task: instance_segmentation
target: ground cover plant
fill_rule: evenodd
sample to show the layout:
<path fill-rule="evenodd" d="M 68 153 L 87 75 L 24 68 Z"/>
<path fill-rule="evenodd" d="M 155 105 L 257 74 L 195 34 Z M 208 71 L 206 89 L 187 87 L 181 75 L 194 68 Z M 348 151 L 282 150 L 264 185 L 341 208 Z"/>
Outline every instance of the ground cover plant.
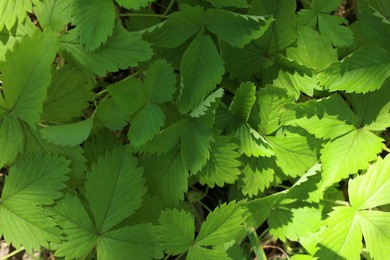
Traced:
<path fill-rule="evenodd" d="M 57 259 L 327 259 L 387 259 L 390 246 L 390 158 L 388 154 L 390 139 L 390 6 L 387 0 L 360 0 L 343 2 L 339 0 L 158 0 L 19 0 L 0 0 L 0 193 L 0 237 L 18 250 L 14 252 L 37 250 Z"/>

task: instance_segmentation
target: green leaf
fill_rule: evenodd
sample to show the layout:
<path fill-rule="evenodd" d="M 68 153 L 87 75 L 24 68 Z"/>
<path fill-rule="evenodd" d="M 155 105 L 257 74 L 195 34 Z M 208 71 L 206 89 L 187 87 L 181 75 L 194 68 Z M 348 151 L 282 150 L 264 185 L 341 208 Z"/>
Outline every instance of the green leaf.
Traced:
<path fill-rule="evenodd" d="M 222 244 L 230 241 L 236 238 L 237 235 L 242 231 L 243 227 L 245 209 L 238 204 L 237 205 L 234 201 L 228 204 L 223 204 L 215 209 L 215 210 L 208 215 L 205 221 L 202 225 L 198 235 L 195 241 L 196 245 L 205 246 L 209 246 Z"/>
<path fill-rule="evenodd" d="M 273 153 L 270 143 L 265 139 L 247 123 L 243 123 L 233 132 L 233 136 L 237 138 L 239 142 L 240 152 L 248 156 L 254 156 L 256 157 L 261 156 L 270 157 Z"/>
<path fill-rule="evenodd" d="M 72 14 L 74 17 L 73 22 L 76 26 L 75 32 L 79 39 L 80 43 L 84 46 L 87 51 L 93 51 L 99 48 L 113 33 L 115 25 L 116 12 L 115 7 L 112 1 L 100 0 L 93 0 L 93 2 L 84 0 L 74 0 Z M 104 15 L 101 15 L 102 10 L 104 10 Z"/>
<path fill-rule="evenodd" d="M 364 93 L 380 89 L 387 78 L 390 77 L 390 52 L 384 49 L 370 45 L 364 45 L 341 63 L 335 63 L 319 75 L 319 81 L 325 88 L 332 91 L 343 90 L 349 93 L 353 92 L 358 93 Z"/>
<path fill-rule="evenodd" d="M 137 159 L 133 157 L 124 147 L 118 147 L 106 153 L 104 157 L 100 157 L 91 167 L 91 171 L 87 176 L 87 180 L 85 184 L 86 193 L 86 197 L 88 201 L 96 223 L 96 228 L 98 232 L 103 233 L 107 231 L 131 215 L 141 206 L 142 198 L 146 191 L 146 187 L 144 187 L 143 170 L 137 167 Z"/>
<path fill-rule="evenodd" d="M 375 163 L 376 164 L 371 165 L 367 172 L 363 175 L 361 175 L 354 179 L 349 181 L 348 189 L 349 199 L 352 207 L 356 209 L 366 209 L 373 208 L 390 203 L 390 198 L 389 194 L 390 190 L 390 156 L 386 156 L 384 160 L 379 157 Z"/>
<path fill-rule="evenodd" d="M 311 8 L 316 11 L 325 12 L 330 12 L 334 11 L 338 9 L 341 1 L 339 0 L 314 0 L 311 4 Z"/>
<path fill-rule="evenodd" d="M 56 71 L 53 76 L 52 81 L 48 89 L 47 98 L 44 103 L 43 108 L 42 118 L 49 121 L 60 122 L 69 122 L 73 118 L 79 117 L 83 115 L 83 110 L 89 106 L 88 102 L 92 97 L 91 87 L 95 84 L 92 75 L 81 69 L 65 66 Z"/>
<path fill-rule="evenodd" d="M 38 0 L 34 1 L 34 12 L 38 20 L 40 25 L 45 29 L 51 29 L 54 31 L 59 32 L 64 30 L 67 24 L 69 24 L 72 20 L 72 5 L 74 2 L 74 0 L 48 0 L 44 1 Z"/>
<path fill-rule="evenodd" d="M 3 190 L 1 199 L 2 203 L 15 203 L 23 201 L 29 204 L 41 204 L 48 205 L 54 203 L 54 200 L 59 198 L 63 195 L 59 191 L 65 187 L 64 183 L 68 178 L 67 174 L 70 172 L 69 165 L 70 163 L 64 158 L 48 154 L 45 156 L 38 155 L 32 158 L 17 160 L 11 169 L 9 174 L 6 178 L 6 184 Z"/>
<path fill-rule="evenodd" d="M 356 216 L 356 211 L 350 207 L 341 206 L 333 208 L 335 210 L 330 213 L 330 217 L 325 221 L 329 225 L 322 235 L 322 238 L 319 244 L 319 250 L 315 253 L 314 257 L 318 257 L 320 259 L 359 259 L 360 252 L 362 248 L 362 236 L 358 220 Z"/>
<path fill-rule="evenodd" d="M 104 76 L 108 72 L 114 72 L 120 69 L 126 69 L 130 66 L 137 66 L 139 62 L 148 60 L 152 56 L 152 51 L 149 44 L 141 39 L 141 34 L 137 32 L 128 32 L 119 25 L 116 25 L 113 33 L 101 47 L 93 52 L 86 51 L 78 40 L 74 30 L 60 37 L 62 47 L 67 53 L 88 70 L 100 76 Z"/>
<path fill-rule="evenodd" d="M 214 143 L 211 144 L 211 152 L 210 157 L 206 164 L 198 174 L 199 178 L 199 182 L 203 185 L 207 184 L 208 186 L 212 188 L 216 185 L 220 187 L 224 186 L 225 183 L 229 184 L 233 184 L 238 178 L 241 173 L 239 169 L 238 169 L 241 164 L 239 160 L 240 154 L 237 150 L 238 150 L 238 146 L 231 142 L 230 138 L 223 136 L 217 136 Z"/>
<path fill-rule="evenodd" d="M 206 120 L 202 120 L 203 118 L 193 119 L 188 120 L 186 125 L 186 129 L 180 138 L 181 142 L 181 152 L 183 159 L 191 173 L 195 173 L 200 171 L 210 157 L 210 143 L 213 139 L 213 135 L 212 130 L 210 124 Z"/>
<path fill-rule="evenodd" d="M 210 249 L 206 248 L 196 245 L 195 245 L 190 248 L 186 258 L 188 260 L 213 260 L 217 259 L 222 260 L 230 260 L 230 259 L 225 251 L 214 249 Z"/>
<path fill-rule="evenodd" d="M 386 259 L 388 256 L 388 252 L 383 248 L 389 248 L 390 244 L 390 222 L 389 220 L 390 216 L 390 212 L 367 211 L 359 212 L 359 222 L 361 230 L 364 236 L 364 240 L 366 245 L 367 250 L 370 254 L 373 259 Z"/>
<path fill-rule="evenodd" d="M 249 117 L 251 110 L 256 99 L 256 87 L 253 83 L 249 82 L 244 82 L 246 83 L 241 83 L 240 87 L 236 90 L 235 95 L 231 104 L 230 103 L 229 111 L 235 116 L 243 120 L 243 121 L 247 121 Z"/>
<path fill-rule="evenodd" d="M 0 98 L 0 107 L 13 112 L 15 116 L 33 126 L 39 121 L 43 103 L 46 97 L 46 93 L 51 79 L 51 66 L 54 60 L 58 45 L 56 39 L 52 34 L 37 33 L 30 37 L 24 37 L 20 43 L 15 45 L 13 52 L 8 52 L 6 56 L 6 62 L 0 64 L 0 71 L 2 72 L 3 94 Z"/>
<path fill-rule="evenodd" d="M 246 8 L 251 6 L 247 3 L 247 0 L 206 0 L 209 2 L 214 6 L 218 8 L 229 7 Z"/>
<path fill-rule="evenodd" d="M 27 18 L 26 12 L 31 12 L 32 8 L 32 2 L 29 0 L 22 0 L 18 1 L 10 0 L 0 0 L 0 30 L 2 30 L 4 26 L 9 30 L 14 26 L 17 21 L 20 23 Z"/>
<path fill-rule="evenodd" d="M 333 15 L 324 14 L 320 13 L 318 16 L 318 25 L 320 33 L 325 36 L 331 41 L 333 45 L 337 47 L 350 46 L 353 42 L 353 34 L 351 29 L 342 25 L 347 23 L 347 20 L 341 17 Z"/>
<path fill-rule="evenodd" d="M 172 66 L 167 61 L 163 60 L 157 60 L 148 67 L 147 75 L 144 82 L 145 87 L 151 102 L 159 104 L 162 103 L 167 102 L 172 100 L 172 97 L 176 90 L 176 77 Z"/>
<path fill-rule="evenodd" d="M 355 173 L 359 170 L 368 168 L 368 163 L 371 161 L 376 159 L 377 154 L 381 152 L 383 145 L 383 139 L 377 136 L 365 128 L 363 128 L 352 131 L 345 135 L 337 139 L 326 144 L 321 151 L 321 158 L 323 169 L 323 184 L 325 188 L 343 179 L 347 178 L 350 174 Z"/>
<path fill-rule="evenodd" d="M 94 116 L 91 117 L 82 121 L 77 122 L 68 124 L 51 126 L 43 128 L 40 131 L 44 139 L 45 139 L 52 143 L 57 145 L 68 146 L 75 146 L 80 144 L 87 139 L 92 129 Z"/>
<path fill-rule="evenodd" d="M 220 100 L 221 97 L 223 96 L 224 92 L 223 88 L 219 88 L 204 99 L 203 102 L 198 105 L 190 114 L 191 117 L 197 118 L 203 115 L 205 115 L 208 110 L 212 105 L 212 103 L 214 103 Z"/>
<path fill-rule="evenodd" d="M 148 3 L 155 1 L 153 0 L 135 0 L 137 1 L 131 0 L 115 0 L 119 5 L 127 9 L 131 9 L 138 10 L 142 7 L 147 7 Z"/>
<path fill-rule="evenodd" d="M 193 216 L 183 210 L 179 211 L 176 209 L 171 210 L 166 210 L 162 212 L 159 219 L 160 223 L 160 231 L 161 233 L 160 238 L 163 242 L 163 246 L 167 249 L 167 252 L 173 255 L 177 255 L 185 252 L 191 247 L 194 240 L 195 229 Z"/>
<path fill-rule="evenodd" d="M 224 72 L 223 61 L 218 52 L 211 38 L 200 31 L 188 47 L 184 54 L 180 64 L 180 67 L 182 79 L 179 100 L 179 109 L 183 114 L 195 108 L 201 103 L 205 96 L 211 92 L 222 79 L 222 76 Z"/>
<path fill-rule="evenodd" d="M 146 183 L 148 188 L 148 193 L 161 199 L 165 205 L 177 205 L 179 201 L 184 200 L 184 194 L 188 189 L 188 170 L 181 157 L 180 152 L 174 149 L 161 156 L 144 156 L 140 158 L 140 164 L 145 170 Z"/>
<path fill-rule="evenodd" d="M 297 42 L 297 47 L 291 47 L 287 49 L 287 57 L 291 58 L 301 64 L 318 71 L 323 69 L 327 67 L 332 63 L 337 61 L 337 52 L 332 46 L 328 38 L 324 36 L 319 34 L 314 30 L 305 26 L 297 26 L 297 33 L 298 37 Z"/>
<path fill-rule="evenodd" d="M 0 167 L 2 167 L 6 164 L 12 163 L 15 159 L 18 153 L 22 151 L 24 145 L 23 142 L 24 138 L 20 123 L 17 118 L 11 114 L 9 114 L 1 120 L 0 125 Z"/>
<path fill-rule="evenodd" d="M 139 224 L 137 225 L 124 227 L 120 229 L 104 233 L 104 235 L 98 238 L 97 247 L 97 255 L 98 259 L 112 259 L 110 258 L 119 259 L 161 259 L 163 256 L 156 234 L 157 230 L 149 224 Z"/>
<path fill-rule="evenodd" d="M 131 126 L 128 135 L 132 146 L 136 148 L 141 146 L 146 143 L 153 138 L 153 136 L 159 132 L 161 127 L 164 125 L 164 121 L 165 117 L 163 112 L 161 108 L 157 105 L 153 103 L 149 102 L 138 111 L 136 115 L 131 122 Z"/>
<path fill-rule="evenodd" d="M 147 101 L 147 97 L 145 94 L 144 86 L 140 80 L 133 78 L 130 77 L 109 86 L 108 90 L 117 105 L 126 112 L 131 115 L 138 111 L 141 107 L 145 105 Z"/>
<path fill-rule="evenodd" d="M 234 47 L 242 48 L 251 41 L 260 37 L 263 35 L 273 21 L 269 16 L 267 19 L 262 16 L 252 16 L 239 14 L 223 10 L 215 9 L 208 9 L 206 12 L 206 20 L 205 24 L 207 29 L 216 35 L 222 40 Z"/>
<path fill-rule="evenodd" d="M 55 206 L 49 209 L 51 214 L 59 225 L 60 225 L 65 235 L 65 239 L 63 241 L 50 244 L 56 250 L 55 255 L 58 256 L 65 256 L 68 258 L 75 258 L 80 259 L 87 256 L 88 253 L 95 247 L 97 240 L 97 235 L 95 231 L 95 228 L 87 212 L 82 203 L 78 198 L 66 193 L 62 199 L 56 202 Z"/>
<path fill-rule="evenodd" d="M 95 114 L 94 123 L 98 122 L 99 123 L 111 130 L 115 131 L 116 130 L 121 130 L 127 123 L 128 118 L 128 114 L 123 111 L 115 102 L 113 98 L 105 98 L 99 105 L 97 109 Z"/>

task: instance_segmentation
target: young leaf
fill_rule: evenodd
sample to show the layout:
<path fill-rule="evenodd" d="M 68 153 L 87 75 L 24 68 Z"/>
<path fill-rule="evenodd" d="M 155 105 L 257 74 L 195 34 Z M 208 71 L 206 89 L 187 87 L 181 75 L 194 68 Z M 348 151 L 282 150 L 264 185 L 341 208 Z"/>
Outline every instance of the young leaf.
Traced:
<path fill-rule="evenodd" d="M 184 54 L 180 64 L 182 79 L 179 100 L 179 110 L 184 113 L 194 109 L 201 103 L 205 96 L 211 92 L 222 79 L 222 76 L 224 72 L 223 61 L 219 54 L 217 49 L 210 37 L 201 32 L 200 31 L 187 49 Z"/>
<path fill-rule="evenodd" d="M 23 142 L 23 134 L 19 120 L 11 114 L 9 114 L 0 121 L 0 167 L 2 167 L 6 164 L 13 162 L 16 157 L 18 153 L 22 151 L 24 145 Z"/>
<path fill-rule="evenodd" d="M 38 0 L 34 0 L 34 12 L 38 19 L 41 26 L 45 29 L 50 29 L 54 31 L 59 32 L 64 30 L 66 25 L 72 21 L 72 5 L 74 2 L 74 0 L 48 0 L 44 1 Z"/>
<path fill-rule="evenodd" d="M 100 47 L 113 33 L 115 25 L 116 12 L 115 7 L 112 1 L 100 0 L 93 0 L 93 2 L 84 0 L 74 0 L 73 7 L 73 14 L 74 18 L 73 21 L 76 26 L 75 32 L 79 39 L 80 43 L 84 46 L 87 51 L 94 51 Z M 104 10 L 104 15 L 101 15 L 102 10 Z"/>
<path fill-rule="evenodd" d="M 390 190 L 390 156 L 386 156 L 384 160 L 379 157 L 375 164 L 371 165 L 367 172 L 363 175 L 361 175 L 354 179 L 349 181 L 349 186 L 348 191 L 349 195 L 349 199 L 352 207 L 356 209 L 366 209 L 373 208 L 390 203 L 390 198 L 389 194 Z"/>
<path fill-rule="evenodd" d="M 124 147 L 117 147 L 110 152 L 107 152 L 104 157 L 100 157 L 95 164 L 92 164 L 91 171 L 87 176 L 87 180 L 85 184 L 86 193 L 86 197 L 88 201 L 96 223 L 96 228 L 98 232 L 103 233 L 107 231 L 131 215 L 141 206 L 142 198 L 146 191 L 146 187 L 144 187 L 143 170 L 137 167 L 137 159 L 133 157 Z"/>
<path fill-rule="evenodd" d="M 39 121 L 43 103 L 46 97 L 46 93 L 51 79 L 51 66 L 57 52 L 58 44 L 54 35 L 37 32 L 30 37 L 24 37 L 20 43 L 15 45 L 13 52 L 8 52 L 6 56 L 6 62 L 0 64 L 0 71 L 2 72 L 3 94 L 0 98 L 0 107 L 4 108 L 10 111 L 12 110 L 15 116 L 33 126 Z"/>
<path fill-rule="evenodd" d="M 237 204 L 234 201 L 230 203 L 221 205 L 217 208 L 207 216 L 206 221 L 202 225 L 198 235 L 195 241 L 196 245 L 205 246 L 209 246 L 221 244 L 228 242 L 235 238 L 241 232 L 243 228 L 244 216 L 245 210 L 241 205 Z"/>
<path fill-rule="evenodd" d="M 87 139 L 92 129 L 94 116 L 91 117 L 85 120 L 69 124 L 51 126 L 43 128 L 40 131 L 44 139 L 48 140 L 50 142 L 58 145 L 67 146 L 75 146 L 80 144 Z"/>
<path fill-rule="evenodd" d="M 137 32 L 128 32 L 119 25 L 116 25 L 113 33 L 101 47 L 93 52 L 86 51 L 78 40 L 74 30 L 60 37 L 62 48 L 69 54 L 80 64 L 90 71 L 100 76 L 104 76 L 108 72 L 114 72 L 120 69 L 125 69 L 131 66 L 136 66 L 140 62 L 144 61 L 150 58 L 152 54 L 152 51 L 149 44 L 141 39 L 141 34 Z"/>
<path fill-rule="evenodd" d="M 183 210 L 179 211 L 176 209 L 171 210 L 166 210 L 162 212 L 159 219 L 160 223 L 160 231 L 161 233 L 160 238 L 163 242 L 163 246 L 167 249 L 168 253 L 175 255 L 177 255 L 185 252 L 191 247 L 194 240 L 195 229 L 194 222 L 194 217 L 188 213 Z"/>

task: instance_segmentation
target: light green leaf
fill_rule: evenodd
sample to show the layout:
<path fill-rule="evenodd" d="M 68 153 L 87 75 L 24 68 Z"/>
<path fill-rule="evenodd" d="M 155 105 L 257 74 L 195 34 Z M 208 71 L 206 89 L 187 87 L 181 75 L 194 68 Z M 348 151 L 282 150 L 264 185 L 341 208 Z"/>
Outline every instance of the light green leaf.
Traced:
<path fill-rule="evenodd" d="M 235 238 L 243 229 L 243 224 L 245 220 L 244 214 L 246 210 L 238 204 L 237 205 L 234 201 L 228 204 L 223 204 L 215 209 L 215 210 L 208 215 L 205 221 L 202 225 L 198 235 L 195 241 L 196 245 L 205 246 L 209 246 L 222 244 L 230 241 Z"/>
<path fill-rule="evenodd" d="M 148 60 L 152 56 L 152 51 L 149 44 L 141 39 L 141 34 L 137 32 L 128 32 L 119 25 L 116 25 L 113 33 L 101 47 L 93 52 L 86 51 L 79 42 L 76 35 L 73 30 L 60 37 L 62 47 L 67 53 L 88 70 L 100 76 L 104 76 L 108 72 L 114 72 L 120 69 L 126 69 L 131 66 L 137 66 L 139 62 Z"/>
<path fill-rule="evenodd" d="M 151 2 L 155 1 L 153 0 L 135 0 L 137 1 L 131 0 L 115 0 L 119 5 L 127 9 L 131 9 L 138 10 L 142 7 L 147 7 L 147 5 Z"/>
<path fill-rule="evenodd" d="M 0 30 L 2 30 L 4 26 L 5 26 L 7 30 L 11 30 L 11 29 L 17 21 L 20 23 L 27 18 L 26 12 L 31 12 L 32 8 L 32 4 L 31 0 L 21 0 L 17 1 L 13 0 L 0 0 Z"/>
<path fill-rule="evenodd" d="M 286 89 L 289 95 L 293 97 L 296 101 L 301 96 L 301 92 L 311 97 L 314 95 L 314 90 L 320 89 L 315 75 L 310 76 L 305 74 L 302 75 L 298 72 L 291 73 L 287 71 L 280 70 L 277 78 L 272 81 L 273 86 Z"/>
<path fill-rule="evenodd" d="M 153 138 L 153 136 L 159 132 L 161 127 L 164 125 L 164 121 L 165 117 L 163 112 L 161 108 L 157 105 L 153 103 L 149 102 L 137 112 L 136 116 L 131 121 L 131 126 L 128 135 L 132 146 L 136 148 L 141 146 L 146 143 Z"/>
<path fill-rule="evenodd" d="M 200 171 L 210 157 L 210 143 L 213 139 L 213 135 L 211 126 L 207 121 L 202 118 L 197 119 L 192 119 L 188 120 L 186 125 L 186 129 L 180 138 L 181 144 L 181 152 L 183 159 L 191 173 L 195 173 Z"/>
<path fill-rule="evenodd" d="M 97 245 L 97 255 L 98 259 L 161 259 L 163 256 L 156 234 L 157 230 L 149 224 L 139 224 L 132 226 L 128 226 L 112 231 L 107 232 L 98 238 Z"/>
<path fill-rule="evenodd" d="M 288 57 L 296 61 L 300 64 L 304 65 L 318 71 L 323 69 L 327 67 L 332 63 L 337 61 L 337 51 L 332 46 L 328 38 L 319 34 L 314 30 L 308 27 L 304 26 L 297 26 L 297 33 L 298 37 L 297 42 L 297 47 L 291 47 L 287 49 L 287 57 Z"/>
<path fill-rule="evenodd" d="M 247 0 L 206 0 L 209 2 L 214 6 L 218 8 L 226 7 L 230 7 L 245 8 L 250 7 L 250 6 L 247 2 Z"/>
<path fill-rule="evenodd" d="M 176 90 L 176 77 L 172 66 L 167 61 L 163 60 L 157 60 L 148 67 L 147 75 L 144 82 L 145 88 L 148 94 L 150 101 L 157 104 L 167 102 L 172 100 L 172 97 Z"/>
<path fill-rule="evenodd" d="M 207 184 L 208 186 L 212 188 L 216 185 L 220 187 L 224 186 L 225 183 L 229 184 L 233 184 L 238 178 L 241 173 L 239 167 L 241 164 L 239 160 L 240 154 L 237 150 L 238 150 L 238 146 L 230 141 L 230 138 L 223 136 L 216 136 L 215 141 L 211 145 L 211 150 L 212 152 L 209 159 L 206 164 L 203 168 L 198 174 L 199 178 L 199 182 L 203 185 Z"/>
<path fill-rule="evenodd" d="M 353 34 L 351 29 L 342 25 L 347 23 L 347 20 L 341 17 L 333 15 L 318 13 L 318 25 L 320 33 L 325 36 L 331 41 L 333 45 L 337 47 L 350 46 L 353 42 Z"/>
<path fill-rule="evenodd" d="M 222 79 L 222 76 L 224 72 L 223 61 L 219 54 L 217 49 L 210 37 L 202 32 L 200 32 L 188 47 L 184 54 L 180 64 L 180 67 L 182 79 L 179 100 L 179 109 L 183 114 L 195 108 L 201 103 L 205 96 L 211 92 Z"/>
<path fill-rule="evenodd" d="M 190 114 L 191 117 L 197 118 L 203 115 L 205 115 L 209 108 L 211 107 L 212 103 L 214 103 L 216 102 L 223 96 L 224 92 L 223 88 L 219 88 L 204 99 L 203 102 L 198 105 Z"/>
<path fill-rule="evenodd" d="M 377 154 L 381 152 L 383 145 L 383 139 L 377 136 L 365 128 L 363 128 L 352 131 L 345 135 L 337 139 L 326 144 L 321 151 L 321 158 L 323 169 L 323 184 L 325 188 L 343 179 L 347 178 L 350 174 L 355 173 L 359 170 L 368 168 L 368 163 L 371 161 L 376 159 Z"/>
<path fill-rule="evenodd" d="M 262 137 L 258 132 L 253 129 L 246 122 L 237 128 L 232 134 L 238 139 L 240 148 L 240 152 L 248 156 L 256 156 L 254 157 L 262 156 L 269 157 L 274 154 L 270 144 L 267 140 Z"/>
<path fill-rule="evenodd" d="M 319 250 L 315 253 L 314 257 L 318 257 L 320 259 L 360 259 L 360 254 L 362 247 L 362 235 L 360 229 L 358 218 L 356 215 L 356 211 L 350 207 L 340 206 L 334 208 L 326 222 L 329 225 L 322 235 L 322 238 L 319 244 Z"/>
<path fill-rule="evenodd" d="M 10 170 L 9 174 L 6 178 L 4 187 L 1 199 L 2 203 L 9 202 L 11 204 L 16 204 L 23 201 L 27 204 L 41 204 L 48 205 L 54 203 L 54 200 L 60 198 L 62 194 L 58 191 L 66 187 L 64 183 L 68 178 L 67 174 L 70 172 L 69 165 L 71 164 L 64 158 L 48 154 L 44 156 L 39 155 L 29 158 L 17 160 Z"/>
<path fill-rule="evenodd" d="M 66 193 L 62 199 L 56 202 L 55 206 L 49 209 L 51 214 L 55 219 L 55 221 L 59 224 L 65 235 L 65 240 L 50 244 L 56 250 L 55 255 L 58 256 L 65 256 L 70 259 L 75 258 L 80 259 L 87 256 L 87 255 L 96 245 L 98 236 L 97 236 L 95 228 L 86 210 L 78 198 Z"/>
<path fill-rule="evenodd" d="M 177 47 L 183 43 L 198 32 L 203 24 L 204 16 L 204 11 L 201 7 L 197 6 L 193 7 L 188 5 L 182 5 L 181 10 L 169 15 L 168 19 L 159 26 L 153 31 L 145 34 L 145 38 L 150 42 L 155 43 L 159 46 L 169 48 L 173 48 Z"/>
<path fill-rule="evenodd" d="M 231 104 L 230 105 L 229 109 L 230 113 L 244 121 L 247 121 L 249 117 L 251 110 L 256 99 L 256 87 L 253 83 L 249 82 L 244 82 L 246 83 L 241 83 L 240 87 L 236 90 L 235 95 Z"/>
<path fill-rule="evenodd" d="M 239 14 L 228 11 L 217 9 L 208 9 L 206 12 L 205 23 L 207 29 L 216 35 L 222 40 L 234 47 L 242 48 L 251 41 L 258 38 L 262 36 L 271 24 L 273 20 L 269 17 L 266 18 L 262 16 L 252 16 Z"/>
<path fill-rule="evenodd" d="M 194 222 L 194 218 L 191 214 L 184 211 L 184 210 L 179 211 L 176 209 L 171 210 L 166 210 L 162 212 L 159 219 L 160 223 L 160 231 L 161 233 L 160 238 L 163 242 L 163 246 L 167 249 L 168 253 L 175 255 L 177 255 L 185 252 L 191 247 L 194 240 L 195 229 Z"/>
<path fill-rule="evenodd" d="M 87 139 L 92 129 L 94 116 L 91 117 L 82 121 L 77 122 L 68 124 L 51 126 L 46 127 L 41 129 L 40 131 L 44 139 L 45 139 L 52 143 L 57 145 L 68 146 L 75 146 L 80 144 Z"/>
<path fill-rule="evenodd" d="M 361 230 L 363 234 L 367 250 L 370 254 L 373 259 L 385 259 L 388 257 L 388 253 L 384 248 L 390 248 L 390 212 L 368 211 L 359 211 L 359 222 Z"/>
<path fill-rule="evenodd" d="M 131 115 L 138 111 L 141 107 L 145 105 L 147 101 L 147 97 L 145 94 L 144 86 L 140 80 L 133 78 L 130 77 L 109 86 L 108 90 L 117 105 L 126 112 Z"/>
<path fill-rule="evenodd" d="M 145 170 L 146 182 L 148 189 L 148 193 L 159 198 L 168 206 L 173 205 L 177 205 L 179 201 L 184 200 L 184 194 L 188 189 L 188 170 L 181 157 L 180 152 L 176 149 L 174 149 L 161 156 L 144 156 L 140 158 L 140 164 Z"/>
<path fill-rule="evenodd" d="M 379 156 L 375 164 L 371 165 L 367 172 L 363 175 L 361 175 L 354 179 L 349 180 L 348 190 L 349 198 L 352 207 L 356 209 L 366 209 L 373 208 L 390 203 L 390 198 L 389 194 L 390 190 L 390 157 L 389 155 L 383 160 Z"/>
<path fill-rule="evenodd" d="M 0 121 L 0 167 L 2 167 L 6 164 L 12 163 L 15 159 L 18 153 L 22 151 L 24 145 L 23 142 L 24 138 L 20 123 L 17 118 L 10 113 Z"/>
<path fill-rule="evenodd" d="M 217 259 L 222 260 L 229 260 L 231 259 L 224 250 L 210 249 L 196 245 L 195 245 L 190 248 L 188 253 L 186 257 L 186 260 L 213 260 Z"/>
<path fill-rule="evenodd" d="M 51 29 L 54 31 L 59 32 L 64 30 L 66 25 L 72 21 L 72 5 L 74 2 L 74 0 L 44 0 L 46 1 L 38 0 L 34 0 L 34 12 L 38 19 L 41 26 L 45 29 Z"/>
<path fill-rule="evenodd" d="M 333 91 L 340 90 L 344 90 L 349 93 L 353 92 L 358 93 L 364 93 L 380 89 L 387 78 L 390 77 L 390 52 L 382 48 L 370 45 L 364 45 L 350 56 L 344 59 L 342 63 L 336 63 L 332 65 L 322 73 L 319 76 L 320 83 L 327 89 Z"/>
<path fill-rule="evenodd" d="M 42 117 L 45 120 L 57 122 L 69 122 L 73 118 L 79 117 L 83 115 L 83 110 L 87 108 L 92 97 L 91 89 L 95 82 L 93 76 L 82 69 L 65 66 L 56 71 L 53 76 L 52 80 L 47 93 L 47 98 L 44 103 Z"/>
<path fill-rule="evenodd" d="M 141 206 L 142 198 L 146 191 L 142 174 L 143 170 L 137 167 L 137 159 L 132 156 L 124 147 L 116 147 L 111 152 L 107 152 L 104 157 L 100 157 L 91 167 L 91 171 L 87 176 L 87 180 L 85 184 L 86 193 L 86 197 L 88 201 L 96 223 L 96 228 L 98 232 L 103 233 L 107 231 L 131 215 Z"/>
<path fill-rule="evenodd" d="M 6 56 L 6 62 L 0 64 L 0 71 L 2 72 L 3 94 L 0 98 L 0 107 L 13 112 L 15 116 L 33 126 L 39 121 L 43 103 L 51 78 L 51 66 L 54 60 L 58 46 L 56 38 L 53 35 L 36 32 L 32 37 L 24 37 L 22 41 L 15 45 L 13 52 L 8 52 Z"/>
<path fill-rule="evenodd" d="M 75 32 L 79 39 L 80 43 L 84 46 L 87 51 L 94 51 L 100 47 L 113 33 L 115 25 L 116 12 L 115 7 L 112 1 L 100 0 L 93 0 L 93 2 L 85 0 L 74 0 L 72 13 L 73 17 L 73 22 L 76 27 Z M 101 15 L 103 10 L 105 15 Z"/>

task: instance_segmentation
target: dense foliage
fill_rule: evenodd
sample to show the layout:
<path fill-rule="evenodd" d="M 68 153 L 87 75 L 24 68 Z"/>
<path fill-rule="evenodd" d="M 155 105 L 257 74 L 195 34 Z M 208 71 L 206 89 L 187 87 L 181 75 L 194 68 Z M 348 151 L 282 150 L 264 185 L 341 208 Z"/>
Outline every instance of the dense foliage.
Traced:
<path fill-rule="evenodd" d="M 289 256 L 293 259 L 387 259 L 390 246 L 390 157 L 388 153 L 390 117 L 390 6 L 387 0 L 361 0 L 342 3 L 338 0 L 252 0 L 92 0 L 0 0 L 0 164 L 1 169 L 0 235 L 16 248 L 45 249 L 64 259 L 153 259 L 182 257 L 188 259 L 262 259 Z"/>

